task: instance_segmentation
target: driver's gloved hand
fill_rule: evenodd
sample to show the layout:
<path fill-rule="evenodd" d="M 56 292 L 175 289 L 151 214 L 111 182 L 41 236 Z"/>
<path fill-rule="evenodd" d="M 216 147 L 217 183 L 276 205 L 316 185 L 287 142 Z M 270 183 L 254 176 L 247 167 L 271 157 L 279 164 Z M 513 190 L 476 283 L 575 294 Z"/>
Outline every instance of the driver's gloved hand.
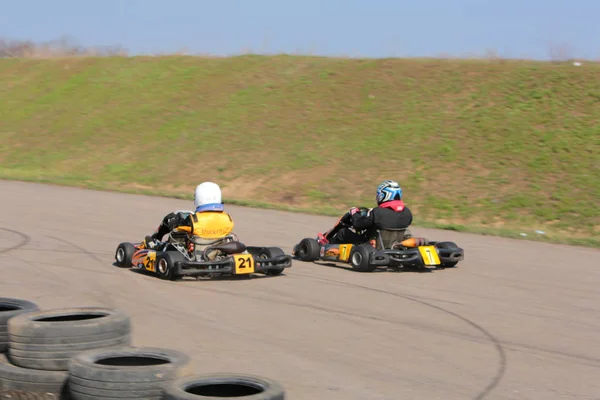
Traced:
<path fill-rule="evenodd" d="M 146 248 L 149 249 L 154 249 L 156 245 L 155 241 L 156 239 L 151 236 L 146 236 L 144 243 Z"/>
<path fill-rule="evenodd" d="M 341 222 L 345 224 L 349 224 L 351 220 L 352 215 L 348 212 L 341 218 L 340 222 Z"/>

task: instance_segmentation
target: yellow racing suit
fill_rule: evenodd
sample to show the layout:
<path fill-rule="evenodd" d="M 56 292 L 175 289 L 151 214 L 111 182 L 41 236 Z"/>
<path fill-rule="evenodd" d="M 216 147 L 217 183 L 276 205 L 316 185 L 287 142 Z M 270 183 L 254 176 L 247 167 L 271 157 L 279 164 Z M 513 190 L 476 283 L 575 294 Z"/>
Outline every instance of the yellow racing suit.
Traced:
<path fill-rule="evenodd" d="M 174 230 L 187 232 L 192 234 L 203 240 L 211 241 L 226 237 L 233 231 L 234 223 L 230 215 L 224 211 L 217 211 L 212 210 L 208 211 L 198 211 L 190 213 L 180 213 L 182 212 L 171 213 L 164 217 L 161 223 L 155 232 L 149 239 L 154 240 L 161 240 L 164 235 Z"/>
<path fill-rule="evenodd" d="M 219 239 L 228 235 L 233 231 L 234 223 L 230 215 L 223 211 L 209 211 L 205 212 L 195 212 L 183 220 L 183 224 L 179 225 L 175 228 L 180 231 L 184 231 L 192 234 L 202 239 Z"/>

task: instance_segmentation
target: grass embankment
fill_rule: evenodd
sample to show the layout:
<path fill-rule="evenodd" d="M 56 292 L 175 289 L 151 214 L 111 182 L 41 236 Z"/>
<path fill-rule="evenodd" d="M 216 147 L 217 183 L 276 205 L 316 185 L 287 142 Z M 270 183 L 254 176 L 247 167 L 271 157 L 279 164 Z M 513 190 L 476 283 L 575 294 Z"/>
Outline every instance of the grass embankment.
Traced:
<path fill-rule="evenodd" d="M 170 56 L 0 60 L 0 177 L 188 197 L 196 183 L 209 179 L 222 184 L 228 201 L 301 209 L 312 207 L 323 213 L 339 213 L 354 205 L 373 205 L 375 186 L 384 178 L 396 179 L 403 185 L 406 203 L 414 210 L 416 226 L 444 225 L 462 229 L 547 239 L 597 245 L 600 237 L 600 66 L 503 61 L 395 60 L 357 60 L 291 56 L 244 56 L 222 59 Z"/>

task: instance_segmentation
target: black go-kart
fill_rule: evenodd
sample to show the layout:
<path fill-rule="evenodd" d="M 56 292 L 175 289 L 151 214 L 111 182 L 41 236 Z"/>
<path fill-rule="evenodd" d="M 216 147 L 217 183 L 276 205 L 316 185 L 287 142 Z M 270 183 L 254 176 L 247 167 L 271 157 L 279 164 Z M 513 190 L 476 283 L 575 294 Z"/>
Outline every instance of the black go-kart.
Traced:
<path fill-rule="evenodd" d="M 206 240 L 176 229 L 170 232 L 166 241 L 160 242 L 152 249 L 146 248 L 143 242 L 124 242 L 119 244 L 115 253 L 116 264 L 121 267 L 134 268 L 153 273 L 160 279 L 169 280 L 177 280 L 186 276 L 195 277 L 242 276 L 250 277 L 252 274 L 279 275 L 287 268 L 292 267 L 292 257 L 278 247 L 249 246 L 239 241 L 235 234 L 231 234 L 222 239 Z"/>
<path fill-rule="evenodd" d="M 305 238 L 295 245 L 291 255 L 295 258 L 306 262 L 319 261 L 339 262 L 349 264 L 355 270 L 361 272 L 371 272 L 379 268 L 446 268 L 455 267 L 459 261 L 464 260 L 464 250 L 456 245 L 456 243 L 448 241 L 430 241 L 425 238 L 412 236 L 406 228 L 398 229 L 376 229 L 367 243 L 355 244 L 350 243 L 336 244 L 326 243 L 314 238 Z M 325 235 L 331 237 L 335 231 L 347 225 L 343 216 L 333 229 Z"/>

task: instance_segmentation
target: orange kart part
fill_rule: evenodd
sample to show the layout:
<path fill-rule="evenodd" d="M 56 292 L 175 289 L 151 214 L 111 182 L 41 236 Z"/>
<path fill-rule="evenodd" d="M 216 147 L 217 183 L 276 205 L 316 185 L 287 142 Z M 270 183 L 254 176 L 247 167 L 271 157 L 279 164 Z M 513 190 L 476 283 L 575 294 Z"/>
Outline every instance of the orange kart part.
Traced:
<path fill-rule="evenodd" d="M 428 239 L 417 237 L 412 237 L 410 238 L 405 240 L 399 243 L 403 246 L 411 248 L 428 245 L 429 243 Z"/>

